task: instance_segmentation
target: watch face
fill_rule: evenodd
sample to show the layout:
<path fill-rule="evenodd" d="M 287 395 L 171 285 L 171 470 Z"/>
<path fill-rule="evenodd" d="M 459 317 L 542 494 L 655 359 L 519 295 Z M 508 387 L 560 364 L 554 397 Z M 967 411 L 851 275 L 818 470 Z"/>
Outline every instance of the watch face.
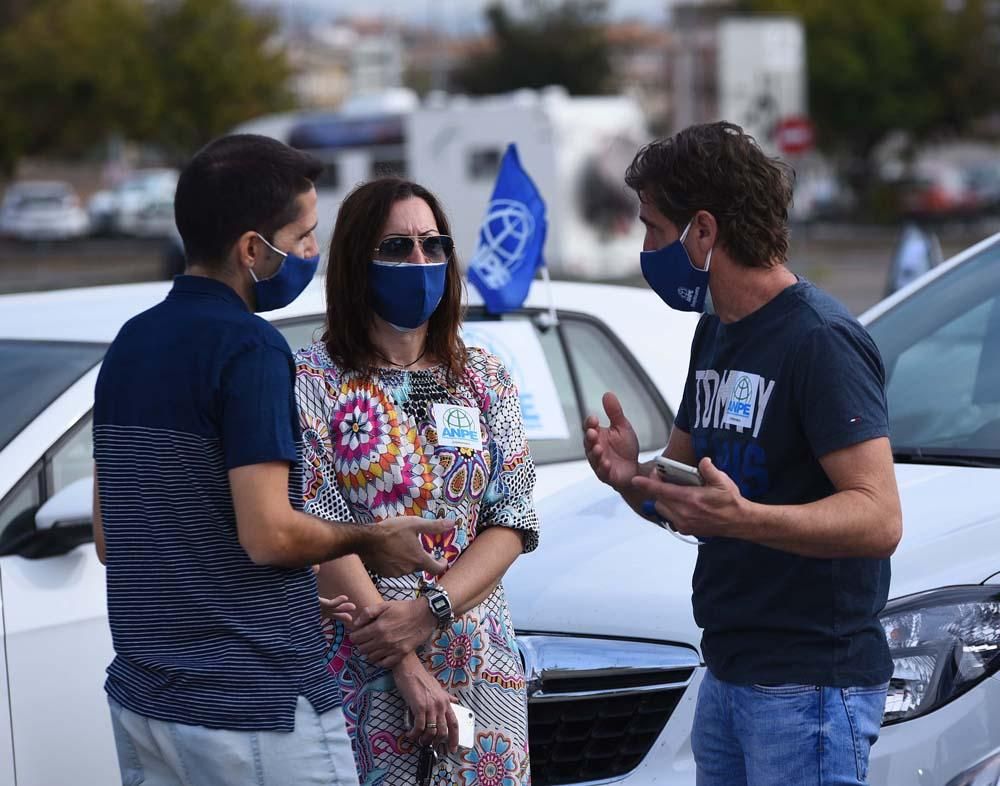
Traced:
<path fill-rule="evenodd" d="M 441 595 L 435 595 L 429 598 L 430 607 L 433 613 L 437 616 L 450 615 L 450 604 L 445 596 Z"/>

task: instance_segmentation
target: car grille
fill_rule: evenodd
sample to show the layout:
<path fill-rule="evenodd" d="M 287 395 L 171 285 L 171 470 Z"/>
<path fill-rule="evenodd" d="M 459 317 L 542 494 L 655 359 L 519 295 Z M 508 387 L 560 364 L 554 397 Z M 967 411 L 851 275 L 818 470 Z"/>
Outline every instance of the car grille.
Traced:
<path fill-rule="evenodd" d="M 535 786 L 554 786 L 612 779 L 626 775 L 642 761 L 662 731 L 700 662 L 695 650 L 685 647 L 632 641 L 524 634 L 518 638 L 525 664 L 529 705 L 529 741 L 532 781 Z"/>

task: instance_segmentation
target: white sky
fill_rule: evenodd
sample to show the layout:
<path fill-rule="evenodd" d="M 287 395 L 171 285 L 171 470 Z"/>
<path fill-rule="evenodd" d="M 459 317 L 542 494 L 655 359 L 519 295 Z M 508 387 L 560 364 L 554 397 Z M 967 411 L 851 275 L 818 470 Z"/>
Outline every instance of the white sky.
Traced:
<path fill-rule="evenodd" d="M 448 32 L 464 31 L 482 25 L 482 10 L 491 0 L 243 0 L 250 5 L 275 9 L 283 16 L 301 19 L 315 14 L 317 18 L 326 19 L 341 16 L 364 15 L 388 15 L 398 18 L 402 17 L 421 24 L 439 24 Z M 613 18 L 640 18 L 658 22 L 664 20 L 666 7 L 670 4 L 670 0 L 609 0 L 609 15 Z M 522 0 L 503 0 L 515 12 L 523 8 Z"/>

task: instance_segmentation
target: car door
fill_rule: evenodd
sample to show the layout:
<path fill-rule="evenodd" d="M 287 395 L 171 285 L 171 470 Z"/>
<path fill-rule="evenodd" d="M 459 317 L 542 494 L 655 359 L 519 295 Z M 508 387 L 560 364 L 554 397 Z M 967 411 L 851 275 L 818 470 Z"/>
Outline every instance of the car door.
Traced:
<path fill-rule="evenodd" d="M 107 619 L 105 577 L 90 536 L 93 474 L 92 403 L 98 368 L 92 369 L 51 402 L 0 455 L 23 454 L 25 445 L 50 445 L 0 500 L 0 596 L 2 600 L 4 644 L 0 666 L 7 662 L 3 689 L 8 695 L 10 712 L 0 712 L 0 786 L 14 782 L 12 769 L 6 779 L 4 747 L 11 746 L 19 783 L 58 786 L 62 784 L 112 784 L 120 780 L 104 689 L 105 672 L 114 655 Z M 319 316 L 277 325 L 293 342 L 307 338 L 320 324 Z M 55 537 L 38 537 L 47 529 Z M 9 469 L 0 459 L 0 471 Z"/>
<path fill-rule="evenodd" d="M 111 660 L 112 650 L 106 615 L 104 570 L 91 543 L 77 546 L 87 540 L 92 478 L 90 405 L 96 369 L 64 393 L 30 426 L 40 433 L 47 427 L 71 424 L 0 502 L 0 590 L 3 602 L 4 643 L 7 662 L 12 742 L 19 784 L 111 784 L 119 780 L 103 685 L 105 668 Z M 33 547 L 39 508 L 49 502 L 69 499 L 79 510 L 57 519 L 67 533 L 79 532 L 52 556 L 30 558 L 22 555 L 50 553 Z"/>

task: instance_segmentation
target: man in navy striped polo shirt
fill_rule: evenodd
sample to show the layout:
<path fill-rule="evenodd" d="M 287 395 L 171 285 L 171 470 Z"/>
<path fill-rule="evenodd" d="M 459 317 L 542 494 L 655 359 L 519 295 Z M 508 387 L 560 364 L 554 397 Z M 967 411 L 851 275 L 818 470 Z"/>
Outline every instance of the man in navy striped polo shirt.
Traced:
<path fill-rule="evenodd" d="M 297 465 L 298 423 L 293 393 L 294 367 L 288 344 L 274 327 L 252 312 L 280 308 L 295 299 L 312 277 L 318 260 L 315 180 L 322 166 L 312 157 L 265 137 L 238 135 L 218 139 L 199 152 L 182 172 L 175 197 L 175 214 L 189 265 L 162 303 L 128 321 L 108 350 L 95 391 L 95 543 L 106 567 L 109 620 L 116 654 L 106 682 L 123 782 L 161 786 L 242 784 L 357 784 L 336 682 L 327 675 L 315 576 L 309 566 L 354 552 L 382 576 L 445 568 L 421 548 L 418 534 L 445 532 L 454 522 L 403 517 L 368 526 L 328 522 L 303 514 L 288 497 L 299 497 Z"/>

